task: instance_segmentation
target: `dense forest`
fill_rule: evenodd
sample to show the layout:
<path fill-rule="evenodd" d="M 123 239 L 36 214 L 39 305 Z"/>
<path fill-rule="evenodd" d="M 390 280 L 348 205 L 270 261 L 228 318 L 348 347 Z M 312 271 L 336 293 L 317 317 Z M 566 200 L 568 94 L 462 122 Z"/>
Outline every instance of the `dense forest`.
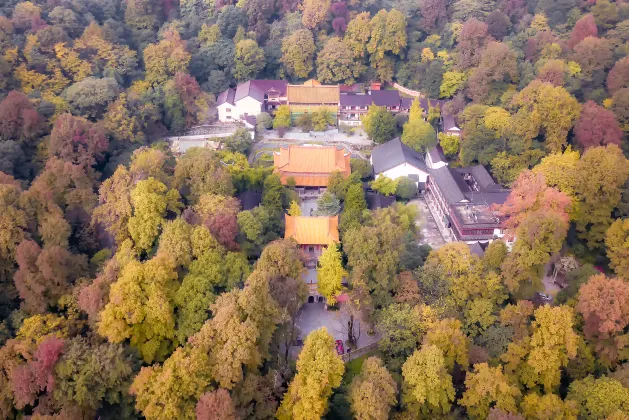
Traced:
<path fill-rule="evenodd" d="M 629 3 L 594 0 L 260 0 L 2 0 L 0 10 L 0 417 L 43 419 L 390 419 L 629 419 L 629 162 L 625 156 L 629 126 Z M 340 214 L 341 247 L 324 255 L 322 284 L 333 296 L 340 291 L 339 277 L 347 276 L 348 311 L 382 336 L 374 353 L 345 365 L 337 354 L 331 334 L 323 328 L 309 334 L 296 362 L 286 349 L 296 336 L 296 317 L 307 296 L 303 257 L 293 241 L 282 239 L 285 211 L 295 211 L 298 194 L 266 165 L 250 164 L 247 158 L 253 139 L 242 129 L 226 141 L 224 150 L 194 149 L 175 157 L 161 137 L 210 121 L 216 94 L 251 78 L 303 81 L 313 77 L 324 83 L 393 82 L 443 100 L 463 131 L 460 138 L 441 134 L 438 139 L 452 166 L 483 164 L 513 192 L 499 210 L 508 220 L 509 245 L 495 240 L 481 258 L 460 242 L 432 251 L 418 245 L 415 207 L 402 203 L 369 212 L 362 185 L 372 172 L 364 161 L 352 161 L 352 177 L 333 176 L 318 208 L 327 214 Z M 373 139 L 387 141 L 397 133 L 425 150 L 423 121 L 405 121 L 373 106 L 364 125 Z M 542 288 L 543 267 L 561 253 L 574 256 L 581 265 L 567 273 L 567 285 L 550 305 L 535 305 L 529 299 Z M 262 193 L 262 205 L 243 211 L 236 196 L 248 190 Z M 273 125 L 267 116 L 261 131 Z"/>

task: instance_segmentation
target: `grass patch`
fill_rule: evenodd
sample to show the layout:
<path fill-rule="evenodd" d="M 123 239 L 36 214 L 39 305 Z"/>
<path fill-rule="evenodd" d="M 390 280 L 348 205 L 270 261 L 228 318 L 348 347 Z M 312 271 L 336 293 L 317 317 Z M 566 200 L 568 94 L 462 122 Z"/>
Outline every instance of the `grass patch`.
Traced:
<path fill-rule="evenodd" d="M 360 373 L 363 363 L 367 358 L 373 356 L 377 356 L 378 352 L 375 350 L 364 355 L 350 361 L 345 364 L 345 373 L 343 378 L 343 382 L 345 385 L 349 385 L 354 377 Z"/>

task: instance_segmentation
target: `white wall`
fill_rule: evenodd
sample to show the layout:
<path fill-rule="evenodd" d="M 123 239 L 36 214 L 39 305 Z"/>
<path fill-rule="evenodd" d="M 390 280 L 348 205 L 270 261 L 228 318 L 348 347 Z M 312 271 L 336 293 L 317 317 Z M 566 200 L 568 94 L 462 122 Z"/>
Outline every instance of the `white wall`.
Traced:
<path fill-rule="evenodd" d="M 222 122 L 228 122 L 237 121 L 238 118 L 235 106 L 228 103 L 224 103 L 217 106 L 218 114 L 218 120 Z M 226 110 L 230 110 L 229 112 Z"/>
<path fill-rule="evenodd" d="M 233 105 L 226 103 L 217 106 L 219 122 L 227 122 L 238 121 L 243 118 L 244 114 L 255 116 L 258 116 L 262 110 L 262 103 L 250 97 L 245 97 L 238 101 Z"/>
<path fill-rule="evenodd" d="M 429 168 L 436 169 L 447 165 L 447 163 L 443 161 L 433 162 L 429 153 L 426 153 L 426 163 Z"/>
<path fill-rule="evenodd" d="M 419 176 L 419 182 L 426 182 L 428 175 L 427 173 L 407 163 L 403 163 L 395 167 L 383 172 L 382 175 L 392 179 L 395 179 L 402 176 L 407 176 L 410 174 L 414 174 Z"/>
<path fill-rule="evenodd" d="M 235 102 L 235 105 L 238 116 L 238 119 L 242 118 L 244 114 L 252 115 L 253 116 L 257 116 L 261 113 L 262 109 L 262 103 L 253 98 L 249 97 L 245 97 Z"/>

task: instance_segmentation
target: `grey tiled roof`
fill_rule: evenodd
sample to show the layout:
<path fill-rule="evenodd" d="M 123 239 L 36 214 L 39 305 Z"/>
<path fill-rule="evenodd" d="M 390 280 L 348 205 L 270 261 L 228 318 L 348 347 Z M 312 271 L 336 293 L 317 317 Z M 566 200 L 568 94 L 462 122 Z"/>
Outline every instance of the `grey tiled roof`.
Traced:
<path fill-rule="evenodd" d="M 472 254 L 474 254 L 480 257 L 484 256 L 485 251 L 479 242 L 474 242 L 470 244 L 468 244 L 468 246 Z"/>
<path fill-rule="evenodd" d="M 445 158 L 443 155 L 442 150 L 440 146 L 435 146 L 427 151 L 433 163 L 441 162 L 445 162 Z"/>
<path fill-rule="evenodd" d="M 372 99 L 370 95 L 360 94 L 344 93 L 340 93 L 340 106 L 360 106 L 362 107 L 369 106 L 372 104 Z"/>
<path fill-rule="evenodd" d="M 230 88 L 228 88 L 228 89 L 220 93 L 217 98 L 216 105 L 220 105 L 224 103 L 228 103 L 232 105 L 234 105 L 235 90 Z"/>
<path fill-rule="evenodd" d="M 429 169 L 429 174 L 437 185 L 445 199 L 450 204 L 457 203 L 466 200 L 466 198 L 456 180 L 451 172 L 451 168 L 447 166 L 442 166 L 444 167 Z"/>
<path fill-rule="evenodd" d="M 395 107 L 400 107 L 400 96 L 398 90 L 371 90 L 370 94 L 374 104 L 378 106 Z"/>
<path fill-rule="evenodd" d="M 481 188 L 486 189 L 491 186 L 496 184 L 495 182 L 487 170 L 483 165 L 477 165 L 469 168 L 472 175 L 476 181 L 481 187 Z"/>
<path fill-rule="evenodd" d="M 252 80 L 239 84 L 236 89 L 235 94 L 234 101 L 237 101 L 246 97 L 252 97 L 260 102 L 264 101 L 265 94 L 272 89 L 278 92 L 280 96 L 285 96 L 288 84 L 288 82 L 283 80 L 267 80 L 262 79 L 258 80 Z"/>
<path fill-rule="evenodd" d="M 412 166 L 423 171 L 428 172 L 427 168 L 422 155 L 402 143 L 399 137 L 398 137 L 373 149 L 371 156 L 374 172 L 378 174 L 404 163 L 407 163 Z"/>

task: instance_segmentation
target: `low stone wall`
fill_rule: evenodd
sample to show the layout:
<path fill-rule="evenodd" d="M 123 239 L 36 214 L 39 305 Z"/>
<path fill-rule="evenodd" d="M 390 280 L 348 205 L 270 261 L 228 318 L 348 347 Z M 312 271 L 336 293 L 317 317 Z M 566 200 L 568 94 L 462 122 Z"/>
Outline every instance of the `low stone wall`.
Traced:
<path fill-rule="evenodd" d="M 393 87 L 397 90 L 407 95 L 414 97 L 418 97 L 423 98 L 424 96 L 421 92 L 409 89 L 402 86 L 396 83 L 393 83 Z"/>

